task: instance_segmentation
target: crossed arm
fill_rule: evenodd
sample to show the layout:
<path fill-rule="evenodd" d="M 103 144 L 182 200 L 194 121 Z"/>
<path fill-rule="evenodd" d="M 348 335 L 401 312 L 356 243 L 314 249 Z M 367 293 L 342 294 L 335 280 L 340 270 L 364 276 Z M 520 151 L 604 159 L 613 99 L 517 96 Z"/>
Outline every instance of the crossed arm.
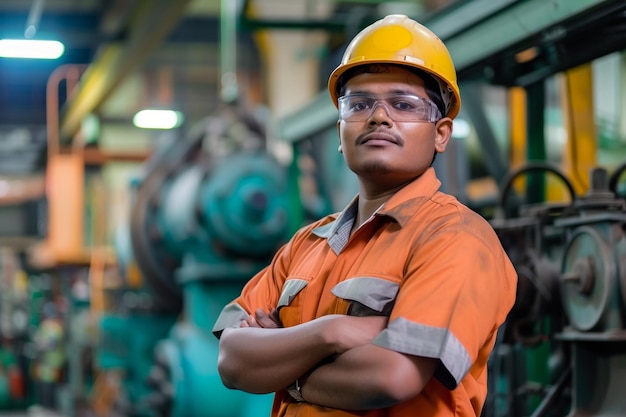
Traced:
<path fill-rule="evenodd" d="M 332 408 L 362 410 L 388 407 L 407 400 L 419 394 L 430 378 L 438 364 L 438 360 L 407 355 L 371 344 L 372 339 L 386 327 L 387 317 L 357 317 L 342 315 L 328 315 L 300 325 L 287 328 L 278 327 L 276 315 L 258 311 L 242 323 L 240 328 L 225 329 L 221 336 L 218 369 L 225 385 L 230 388 L 256 393 L 274 392 L 285 388 L 299 378 L 303 396 L 308 402 Z"/>

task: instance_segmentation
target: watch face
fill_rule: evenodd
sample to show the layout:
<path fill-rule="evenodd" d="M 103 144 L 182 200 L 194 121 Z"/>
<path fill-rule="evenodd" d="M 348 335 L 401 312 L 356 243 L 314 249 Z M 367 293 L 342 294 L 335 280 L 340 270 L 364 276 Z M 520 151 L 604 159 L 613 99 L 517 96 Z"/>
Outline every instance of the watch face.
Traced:
<path fill-rule="evenodd" d="M 296 401 L 299 402 L 303 402 L 305 401 L 301 393 L 301 387 L 299 386 L 297 381 L 287 389 L 288 394 Z"/>

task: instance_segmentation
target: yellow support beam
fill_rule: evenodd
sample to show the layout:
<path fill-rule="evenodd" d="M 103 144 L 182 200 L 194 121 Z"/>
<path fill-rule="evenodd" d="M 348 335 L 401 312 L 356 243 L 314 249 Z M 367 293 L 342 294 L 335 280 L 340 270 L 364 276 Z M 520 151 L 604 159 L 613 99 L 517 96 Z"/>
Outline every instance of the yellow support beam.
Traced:
<path fill-rule="evenodd" d="M 527 132 L 526 101 L 526 91 L 521 87 L 511 87 L 508 92 L 509 110 L 509 124 L 510 146 L 510 164 L 513 169 L 518 168 L 526 162 Z"/>
<path fill-rule="evenodd" d="M 563 171 L 570 180 L 577 194 L 582 195 L 589 189 L 589 171 L 597 165 L 597 146 L 598 148 L 593 96 L 593 76 L 591 63 L 587 63 L 569 70 L 560 77 L 562 96 L 562 104 L 567 140 L 563 156 Z"/>
<path fill-rule="evenodd" d="M 526 163 L 528 135 L 527 128 L 527 115 L 526 90 L 521 87 L 511 87 L 508 91 L 509 127 L 510 145 L 509 154 L 510 170 L 514 170 L 520 167 Z M 523 194 L 526 185 L 526 178 L 522 176 L 513 185 L 516 191 Z"/>
<path fill-rule="evenodd" d="M 88 68 L 81 80 L 78 90 L 67 103 L 63 111 L 60 126 L 60 140 L 65 143 L 70 142 L 79 129 L 84 118 L 102 105 L 111 94 L 131 72 L 137 69 L 146 58 L 157 48 L 170 32 L 180 21 L 187 6 L 191 0 L 140 0 L 136 8 L 127 28 L 128 36 L 123 42 L 117 43 L 112 42 L 100 49 L 95 60 Z"/>

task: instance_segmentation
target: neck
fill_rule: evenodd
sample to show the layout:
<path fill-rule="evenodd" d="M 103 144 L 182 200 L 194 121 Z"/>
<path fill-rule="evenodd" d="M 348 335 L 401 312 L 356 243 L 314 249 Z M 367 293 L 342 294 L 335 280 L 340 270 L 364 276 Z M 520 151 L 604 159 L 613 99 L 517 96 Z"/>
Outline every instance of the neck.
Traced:
<path fill-rule="evenodd" d="M 359 183 L 358 208 L 357 217 L 353 228 L 353 232 L 366 221 L 387 201 L 397 192 L 408 184 L 415 180 L 415 178 L 411 178 L 403 182 L 392 184 L 383 184 L 379 181 L 373 182 L 361 177 Z"/>
<path fill-rule="evenodd" d="M 402 187 L 391 189 L 379 194 L 371 194 L 362 189 L 360 190 L 358 200 L 358 206 L 357 217 L 354 225 L 353 230 L 357 229 L 366 221 L 387 201 Z"/>

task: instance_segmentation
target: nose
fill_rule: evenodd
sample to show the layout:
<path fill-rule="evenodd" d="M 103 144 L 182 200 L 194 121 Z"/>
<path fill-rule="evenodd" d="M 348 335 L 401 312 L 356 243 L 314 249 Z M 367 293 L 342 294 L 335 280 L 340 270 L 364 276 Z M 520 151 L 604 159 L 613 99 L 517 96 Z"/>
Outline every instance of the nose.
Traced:
<path fill-rule="evenodd" d="M 374 125 L 382 124 L 386 124 L 391 125 L 392 120 L 389 111 L 382 101 L 377 101 L 373 106 L 372 111 L 369 117 L 369 124 Z"/>

